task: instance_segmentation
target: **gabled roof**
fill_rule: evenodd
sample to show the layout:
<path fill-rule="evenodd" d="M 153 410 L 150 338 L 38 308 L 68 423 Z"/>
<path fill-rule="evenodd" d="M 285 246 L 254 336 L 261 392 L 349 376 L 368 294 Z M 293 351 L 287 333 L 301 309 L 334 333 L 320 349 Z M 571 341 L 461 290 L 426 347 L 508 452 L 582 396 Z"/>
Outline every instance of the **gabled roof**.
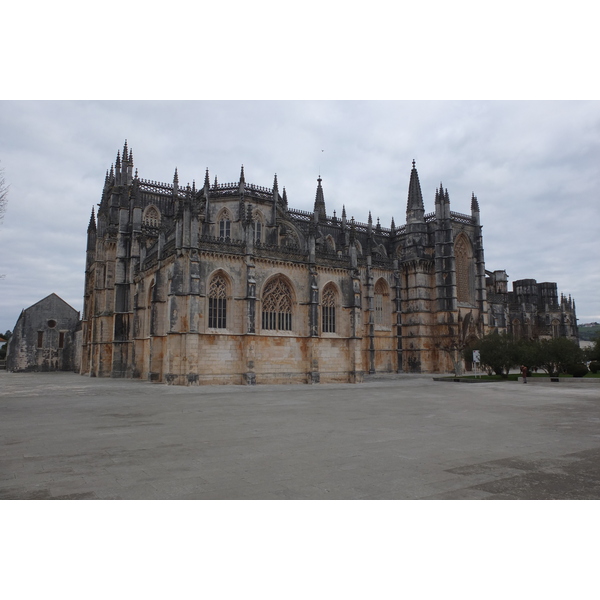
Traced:
<path fill-rule="evenodd" d="M 40 304 L 44 304 L 50 302 L 54 302 L 58 301 L 58 302 L 63 304 L 73 312 L 79 312 L 66 302 L 55 293 L 52 293 L 39 301 L 35 303 L 26 309 L 24 310 L 28 310 Z"/>

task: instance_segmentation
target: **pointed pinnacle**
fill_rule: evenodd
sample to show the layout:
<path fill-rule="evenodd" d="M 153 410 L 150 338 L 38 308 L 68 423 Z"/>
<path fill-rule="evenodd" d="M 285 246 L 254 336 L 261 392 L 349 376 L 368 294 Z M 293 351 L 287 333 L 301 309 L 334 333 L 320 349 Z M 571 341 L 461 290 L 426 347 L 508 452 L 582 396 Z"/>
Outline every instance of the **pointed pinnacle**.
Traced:
<path fill-rule="evenodd" d="M 96 230 L 95 213 L 94 207 L 92 207 L 92 210 L 88 227 L 88 232 L 94 230 Z"/>

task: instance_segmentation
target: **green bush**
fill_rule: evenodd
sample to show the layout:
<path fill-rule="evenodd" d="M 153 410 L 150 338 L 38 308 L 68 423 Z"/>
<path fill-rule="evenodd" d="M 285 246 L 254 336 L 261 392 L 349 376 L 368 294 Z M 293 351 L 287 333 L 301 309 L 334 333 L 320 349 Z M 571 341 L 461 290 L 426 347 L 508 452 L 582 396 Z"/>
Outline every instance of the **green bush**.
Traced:
<path fill-rule="evenodd" d="M 589 365 L 589 370 L 594 374 L 598 373 L 600 370 L 600 362 L 598 361 L 592 361 Z"/>
<path fill-rule="evenodd" d="M 580 364 L 569 365 L 566 372 L 570 374 L 574 377 L 584 377 L 588 373 L 588 369 L 586 365 L 582 363 L 578 363 Z"/>

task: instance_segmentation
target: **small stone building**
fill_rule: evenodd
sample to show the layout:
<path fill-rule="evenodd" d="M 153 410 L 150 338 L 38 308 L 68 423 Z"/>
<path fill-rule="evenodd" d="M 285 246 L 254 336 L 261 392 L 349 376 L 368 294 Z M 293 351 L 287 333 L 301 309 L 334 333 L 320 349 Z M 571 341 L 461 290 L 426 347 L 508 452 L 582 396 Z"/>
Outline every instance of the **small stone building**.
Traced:
<path fill-rule="evenodd" d="M 57 295 L 53 293 L 21 312 L 8 345 L 6 364 L 7 370 L 15 372 L 24 371 L 72 371 L 78 368 L 75 360 L 76 352 L 75 333 L 78 327 L 80 315 L 77 311 Z"/>

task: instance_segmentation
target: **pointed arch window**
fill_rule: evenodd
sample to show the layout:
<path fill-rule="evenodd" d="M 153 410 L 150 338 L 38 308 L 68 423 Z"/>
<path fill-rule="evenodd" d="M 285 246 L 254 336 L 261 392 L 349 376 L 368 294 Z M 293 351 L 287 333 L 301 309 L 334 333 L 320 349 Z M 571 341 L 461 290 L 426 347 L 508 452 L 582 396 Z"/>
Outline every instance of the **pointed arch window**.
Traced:
<path fill-rule="evenodd" d="M 456 279 L 457 291 L 457 301 L 463 303 L 472 303 L 474 294 L 473 275 L 473 254 L 471 245 L 465 235 L 461 233 L 458 237 L 455 243 Z"/>
<path fill-rule="evenodd" d="M 222 275 L 218 274 L 212 278 L 209 286 L 208 297 L 209 306 L 208 315 L 208 328 L 224 329 L 227 325 L 227 283 L 225 279 Z"/>
<path fill-rule="evenodd" d="M 519 319 L 515 319 L 512 321 L 513 331 L 513 336 L 518 339 L 522 337 L 522 329 L 521 322 Z"/>
<path fill-rule="evenodd" d="M 292 331 L 292 294 L 289 286 L 280 276 L 267 284 L 263 293 L 262 306 L 262 329 L 266 330 L 281 331 Z"/>
<path fill-rule="evenodd" d="M 325 287 L 322 296 L 322 333 L 336 333 L 336 312 L 337 294 L 335 288 L 331 283 Z"/>
<path fill-rule="evenodd" d="M 253 214 L 253 223 L 252 227 L 253 237 L 254 242 L 259 244 L 263 242 L 264 230 L 265 232 L 264 218 L 260 210 L 255 210 Z"/>
<path fill-rule="evenodd" d="M 231 238 L 231 218 L 230 213 L 225 209 L 220 215 L 218 220 L 219 226 L 219 238 L 223 239 L 227 239 Z"/>
<path fill-rule="evenodd" d="M 153 317 L 153 305 L 155 286 L 155 281 L 152 281 L 149 287 L 147 295 L 146 310 L 146 332 L 147 336 L 151 336 L 155 334 L 155 323 Z"/>
<path fill-rule="evenodd" d="M 374 294 L 374 325 L 382 327 L 390 327 L 390 317 L 391 311 L 389 287 L 383 279 L 379 279 L 375 285 Z"/>
<path fill-rule="evenodd" d="M 161 220 L 160 213 L 156 207 L 152 205 L 147 208 L 144 214 L 143 219 L 143 224 L 148 227 L 155 228 L 159 228 Z"/>
<path fill-rule="evenodd" d="M 334 239 L 332 235 L 327 235 L 325 239 L 325 250 L 329 252 L 335 253 L 336 249 L 336 245 Z"/>

